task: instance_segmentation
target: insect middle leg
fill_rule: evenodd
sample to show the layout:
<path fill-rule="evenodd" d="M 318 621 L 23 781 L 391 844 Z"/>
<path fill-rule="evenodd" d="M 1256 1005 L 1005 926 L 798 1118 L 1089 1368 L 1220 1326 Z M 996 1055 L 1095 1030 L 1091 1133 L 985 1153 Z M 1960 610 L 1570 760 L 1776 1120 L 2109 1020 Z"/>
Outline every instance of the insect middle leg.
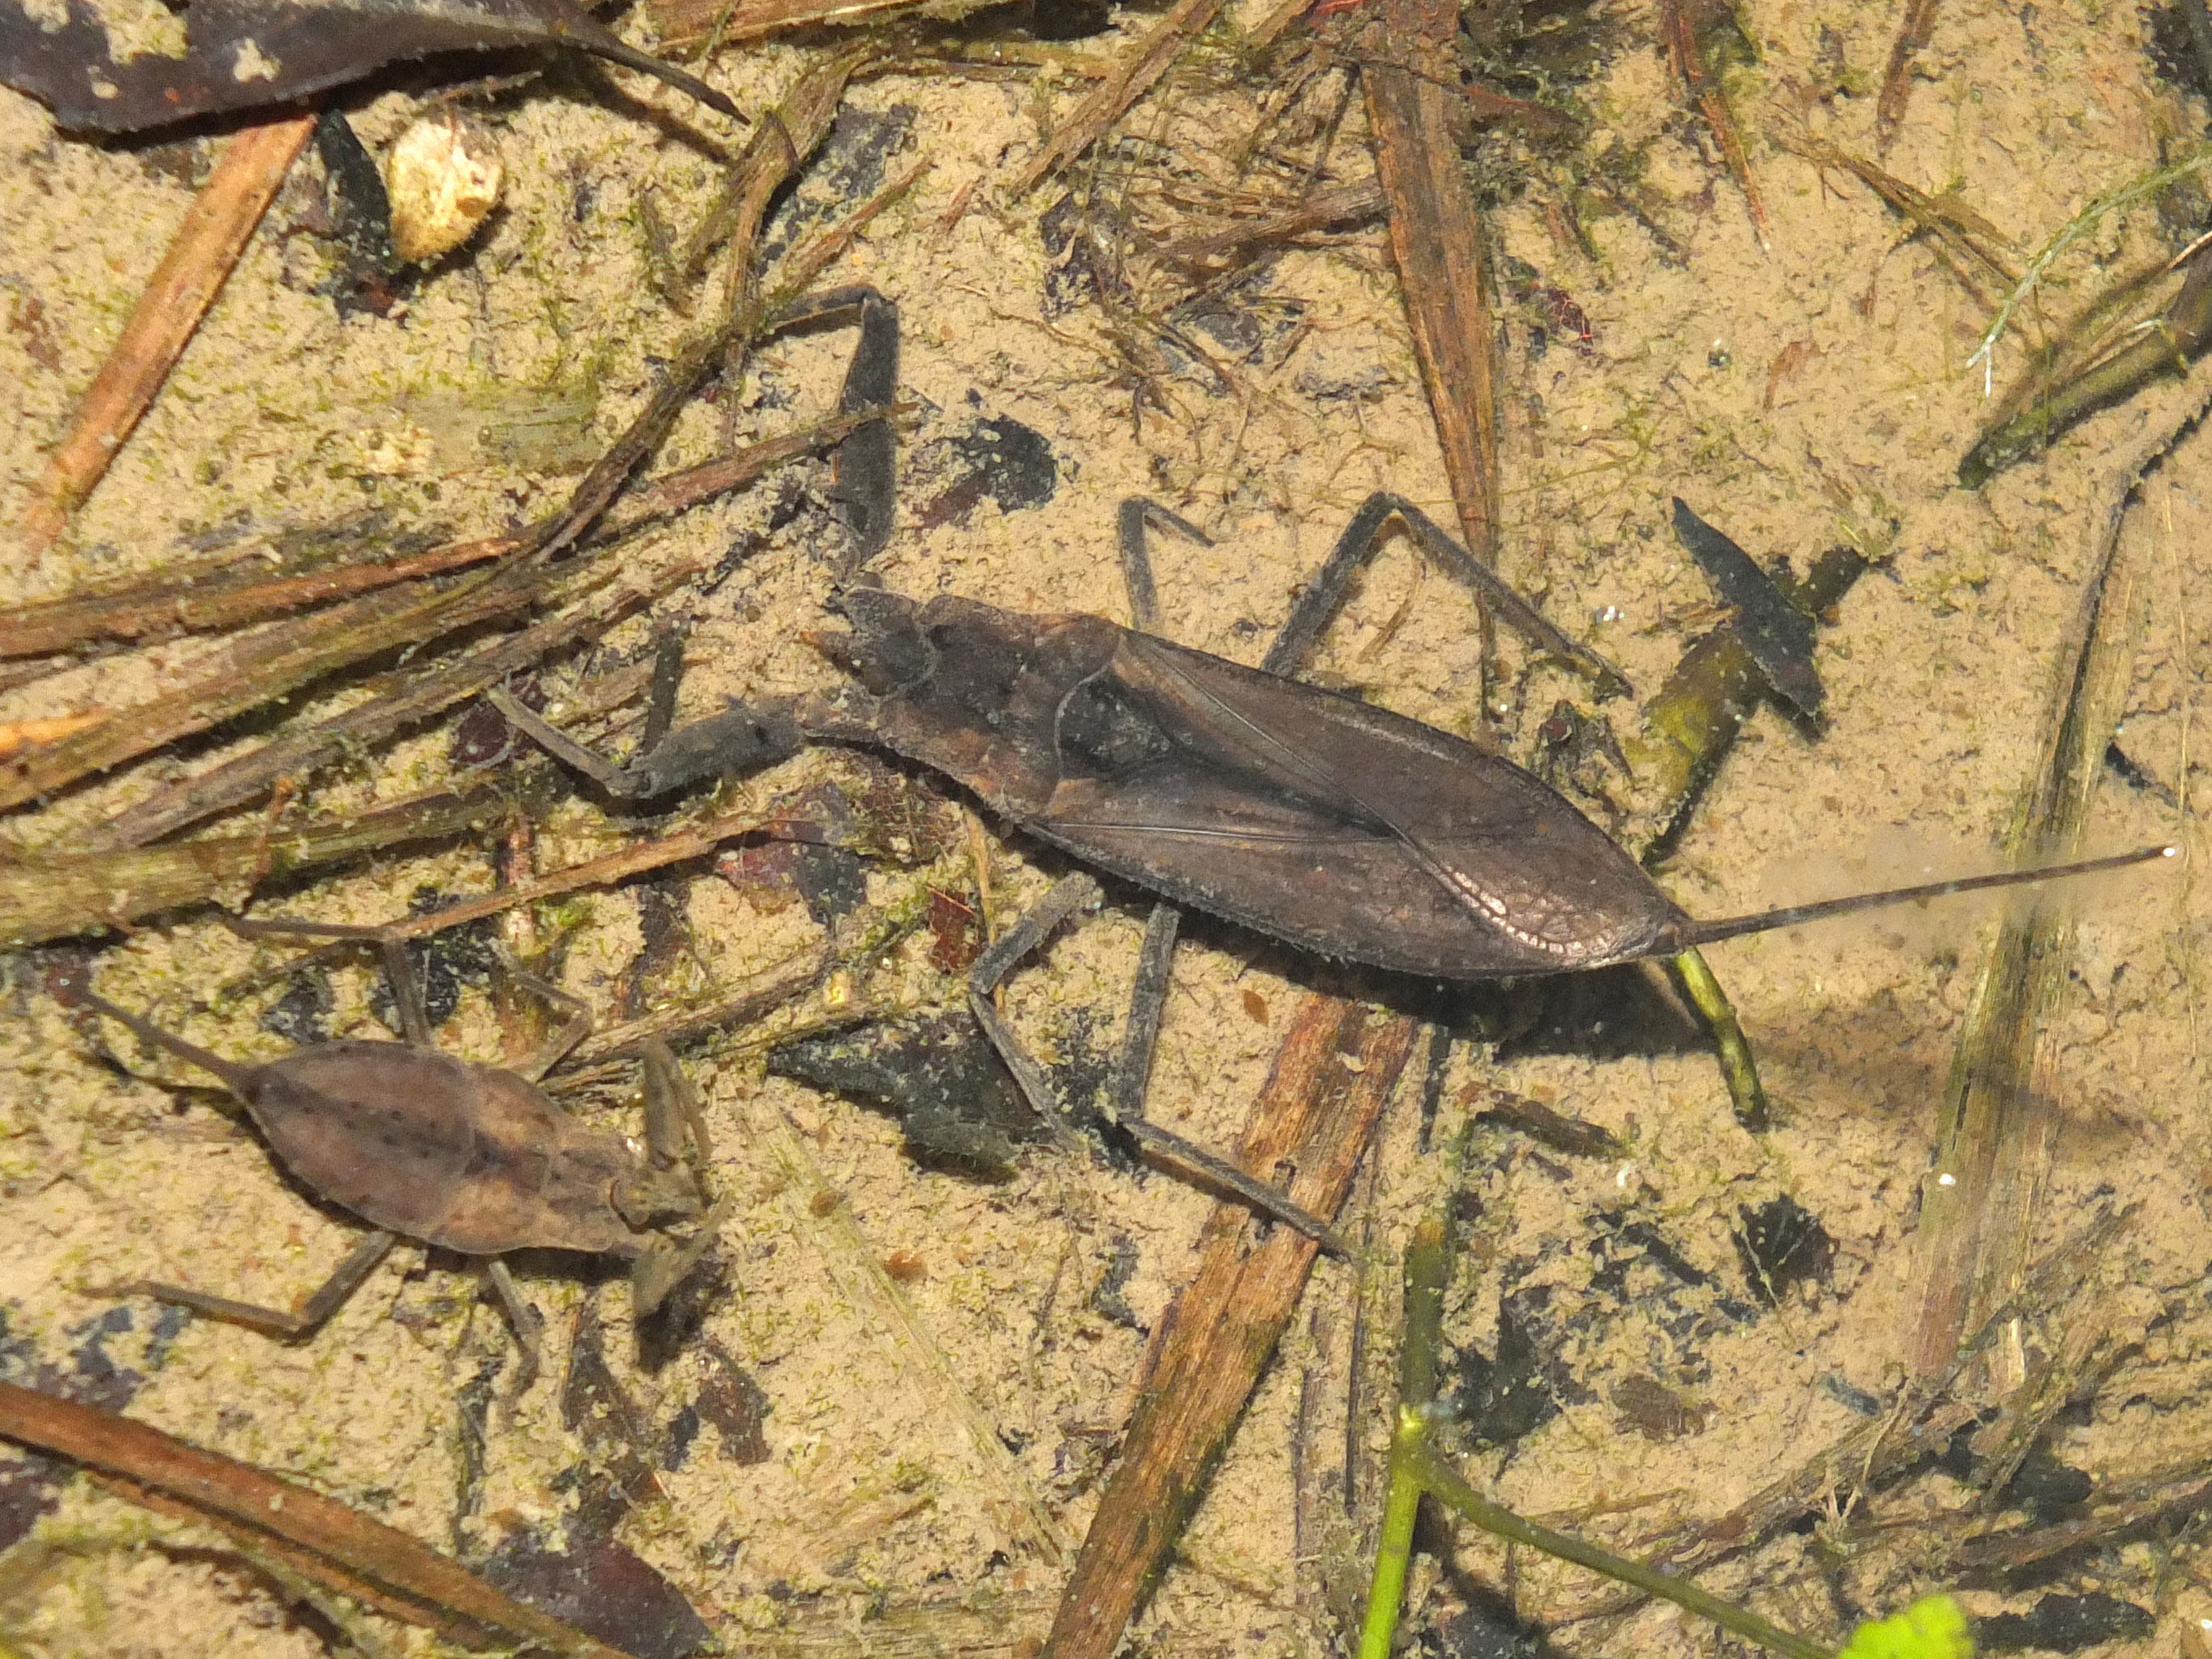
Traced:
<path fill-rule="evenodd" d="M 1122 1042 L 1109 1079 L 1105 1118 L 1161 1160 L 1229 1193 L 1259 1212 L 1314 1239 L 1335 1255 L 1350 1255 L 1352 1247 L 1333 1229 L 1275 1188 L 1218 1155 L 1146 1119 L 1141 1108 L 1165 994 L 1178 918 L 1171 906 L 1155 906 L 1148 927 Z M 1034 1109 L 1063 1135 L 1070 1115 L 1040 1063 L 997 1011 L 993 994 L 1023 959 L 1033 953 L 1060 923 L 1099 902 L 1102 890 L 1091 877 L 1079 874 L 1063 878 L 970 967 L 967 990 L 971 1011 Z"/>

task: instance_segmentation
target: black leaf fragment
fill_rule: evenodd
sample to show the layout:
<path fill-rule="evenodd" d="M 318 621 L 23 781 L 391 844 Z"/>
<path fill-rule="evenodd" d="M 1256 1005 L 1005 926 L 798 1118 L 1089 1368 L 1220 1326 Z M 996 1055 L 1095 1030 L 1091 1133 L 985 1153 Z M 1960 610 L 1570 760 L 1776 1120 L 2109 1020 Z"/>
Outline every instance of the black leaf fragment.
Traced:
<path fill-rule="evenodd" d="M 1735 628 L 1778 697 L 1808 720 L 1818 720 L 1825 694 L 1813 661 L 1814 620 L 1791 603 L 1771 576 L 1731 539 L 1704 521 L 1680 498 L 1673 499 L 1674 532 L 1727 604 L 1737 611 Z"/>
<path fill-rule="evenodd" d="M 196 0 L 186 13 L 187 49 L 181 58 L 149 54 L 118 61 L 97 13 L 82 0 L 67 0 L 67 21 L 50 28 L 21 0 L 0 0 L 0 82 L 47 103 L 65 130 L 134 133 L 199 116 L 280 106 L 361 78 L 389 64 L 439 54 L 551 46 L 574 47 L 656 76 L 736 120 L 744 118 L 727 97 L 690 75 L 629 45 L 569 0 Z"/>
<path fill-rule="evenodd" d="M 783 1045 L 767 1056 L 769 1071 L 851 1097 L 888 1105 L 898 1113 L 908 1141 L 920 1151 L 982 1170 L 1002 1168 L 1012 1162 L 1021 1143 L 1036 1137 L 1037 1121 L 977 1025 L 964 1013 L 940 1017 L 884 1022 Z"/>

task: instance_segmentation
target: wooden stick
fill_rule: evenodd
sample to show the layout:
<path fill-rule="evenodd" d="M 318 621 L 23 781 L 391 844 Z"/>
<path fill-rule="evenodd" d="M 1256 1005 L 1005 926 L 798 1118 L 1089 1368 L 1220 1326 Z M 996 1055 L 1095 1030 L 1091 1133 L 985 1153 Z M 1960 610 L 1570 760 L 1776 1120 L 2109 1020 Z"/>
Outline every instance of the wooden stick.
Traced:
<path fill-rule="evenodd" d="M 0 721 L 0 760 L 20 752 L 64 738 L 99 724 L 107 717 L 105 712 L 96 710 L 66 715 Z"/>
<path fill-rule="evenodd" d="M 1452 137 L 1453 82 L 1415 72 L 1413 54 L 1449 52 L 1458 25 L 1454 0 L 1384 0 L 1382 32 L 1391 61 L 1370 64 L 1363 71 L 1380 178 L 1388 200 L 1390 241 L 1464 538 L 1477 557 L 1489 563 L 1495 556 L 1498 519 L 1494 334 L 1480 249 L 1480 216 Z"/>
<path fill-rule="evenodd" d="M 512 551 L 519 543 L 512 537 L 465 542 L 398 557 L 373 556 L 307 571 L 254 579 L 254 556 L 192 562 L 103 590 L 79 590 L 54 599 L 27 605 L 0 618 L 0 657 L 52 656 L 94 641 L 158 641 L 183 635 L 246 626 L 277 614 L 322 605 L 366 592 L 487 562 Z"/>
<path fill-rule="evenodd" d="M 515 1601 L 416 1540 L 330 1498 L 110 1413 L 0 1382 L 0 1436 L 85 1465 L 132 1502 L 215 1525 L 302 1574 L 393 1615 L 476 1646 L 529 1644 L 581 1659 L 623 1659 L 619 1651 Z"/>
<path fill-rule="evenodd" d="M 179 228 L 102 368 L 81 398 L 60 441 L 51 453 L 21 532 L 34 559 L 58 540 L 70 514 L 88 497 L 153 399 L 230 273 L 314 126 L 315 116 L 303 113 L 242 131 L 229 143 Z"/>
<path fill-rule="evenodd" d="M 1206 1224 L 1200 1267 L 1166 1319 L 1118 1465 L 1093 1519 L 1044 1650 L 1048 1659 L 1109 1659 L 1204 1491 L 1206 1479 L 1296 1308 L 1319 1247 L 1285 1227 L 1267 1233 L 1243 1204 L 1222 1204 Z M 1417 1025 L 1405 1017 L 1374 1017 L 1355 1004 L 1316 994 L 1299 1012 L 1251 1115 L 1239 1161 L 1264 1180 L 1287 1160 L 1297 1170 L 1288 1191 L 1293 1201 L 1324 1219 L 1334 1218 L 1374 1127 L 1412 1050 Z"/>

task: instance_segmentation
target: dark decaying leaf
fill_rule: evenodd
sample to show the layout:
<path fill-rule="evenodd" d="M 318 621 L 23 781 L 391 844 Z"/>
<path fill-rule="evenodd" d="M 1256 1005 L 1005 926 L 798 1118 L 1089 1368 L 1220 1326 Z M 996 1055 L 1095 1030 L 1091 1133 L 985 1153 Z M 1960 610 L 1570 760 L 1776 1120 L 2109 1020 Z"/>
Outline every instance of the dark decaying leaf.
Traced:
<path fill-rule="evenodd" d="M 782 1045 L 767 1056 L 769 1071 L 826 1089 L 889 1105 L 899 1113 L 907 1137 L 918 1149 L 986 1169 L 1005 1166 L 1037 1131 L 1036 1119 L 972 1018 L 961 1013 L 938 1018 L 884 1022 Z"/>
<path fill-rule="evenodd" d="M 1735 628 L 1778 697 L 1807 719 L 1818 719 L 1824 691 L 1812 659 L 1814 629 L 1813 618 L 1793 605 L 1773 580 L 1737 544 L 1704 521 L 1678 497 L 1673 502 L 1674 527 L 1678 537 L 1727 604 L 1737 611 Z"/>
<path fill-rule="evenodd" d="M 69 0 L 67 21 L 49 28 L 22 0 L 0 0 L 0 82 L 47 103 L 63 128 L 119 133 L 139 131 L 198 116 L 283 104 L 360 78 L 388 64 L 434 54 L 550 46 L 569 46 L 657 76 L 733 118 L 744 118 L 728 98 L 696 78 L 628 45 L 569 0 L 197 0 L 186 14 L 188 48 L 181 58 L 149 54 L 117 62 L 97 13 L 82 0 Z"/>

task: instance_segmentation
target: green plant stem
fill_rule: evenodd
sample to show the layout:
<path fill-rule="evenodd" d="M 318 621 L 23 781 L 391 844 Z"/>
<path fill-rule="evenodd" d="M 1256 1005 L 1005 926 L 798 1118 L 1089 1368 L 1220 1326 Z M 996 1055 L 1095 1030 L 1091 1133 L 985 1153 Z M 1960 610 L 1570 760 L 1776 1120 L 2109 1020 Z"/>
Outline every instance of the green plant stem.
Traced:
<path fill-rule="evenodd" d="M 1425 1439 L 1425 1428 L 1417 1414 L 1401 1407 L 1399 1430 L 1394 1438 L 1382 1528 L 1357 1659 L 1389 1659 L 1404 1599 L 1416 1518 L 1424 1488 L 1403 1449 L 1408 1443 L 1417 1443 Z"/>
<path fill-rule="evenodd" d="M 1405 1255 L 1405 1335 L 1401 1360 L 1401 1397 L 1392 1438 L 1383 1517 L 1357 1659 L 1389 1659 L 1402 1607 L 1419 1501 L 1427 1494 L 1497 1536 L 1580 1565 L 1647 1594 L 1667 1600 L 1787 1659 L 1838 1659 L 1833 1650 L 1781 1628 L 1746 1609 L 1658 1569 L 1522 1518 L 1484 1496 L 1462 1477 L 1431 1444 L 1432 1401 L 1441 1339 L 1443 1298 L 1449 1272 L 1449 1249 L 1443 1225 L 1432 1218 L 1418 1225 Z"/>
<path fill-rule="evenodd" d="M 1698 951 L 1693 947 L 1669 959 L 1667 965 L 1679 988 L 1708 1024 L 1723 1077 L 1741 1125 L 1756 1133 L 1768 1128 L 1771 1118 L 1768 1099 L 1758 1073 L 1755 1059 L 1727 994 Z"/>
<path fill-rule="evenodd" d="M 1671 1601 L 1788 1659 L 1838 1659 L 1835 1651 L 1773 1625 L 1748 1610 L 1657 1569 L 1520 1517 L 1478 1492 L 1429 1445 L 1425 1428 L 1404 1455 L 1407 1473 L 1423 1489 L 1481 1528 L 1511 1541 L 1571 1562 L 1645 1593 Z"/>

